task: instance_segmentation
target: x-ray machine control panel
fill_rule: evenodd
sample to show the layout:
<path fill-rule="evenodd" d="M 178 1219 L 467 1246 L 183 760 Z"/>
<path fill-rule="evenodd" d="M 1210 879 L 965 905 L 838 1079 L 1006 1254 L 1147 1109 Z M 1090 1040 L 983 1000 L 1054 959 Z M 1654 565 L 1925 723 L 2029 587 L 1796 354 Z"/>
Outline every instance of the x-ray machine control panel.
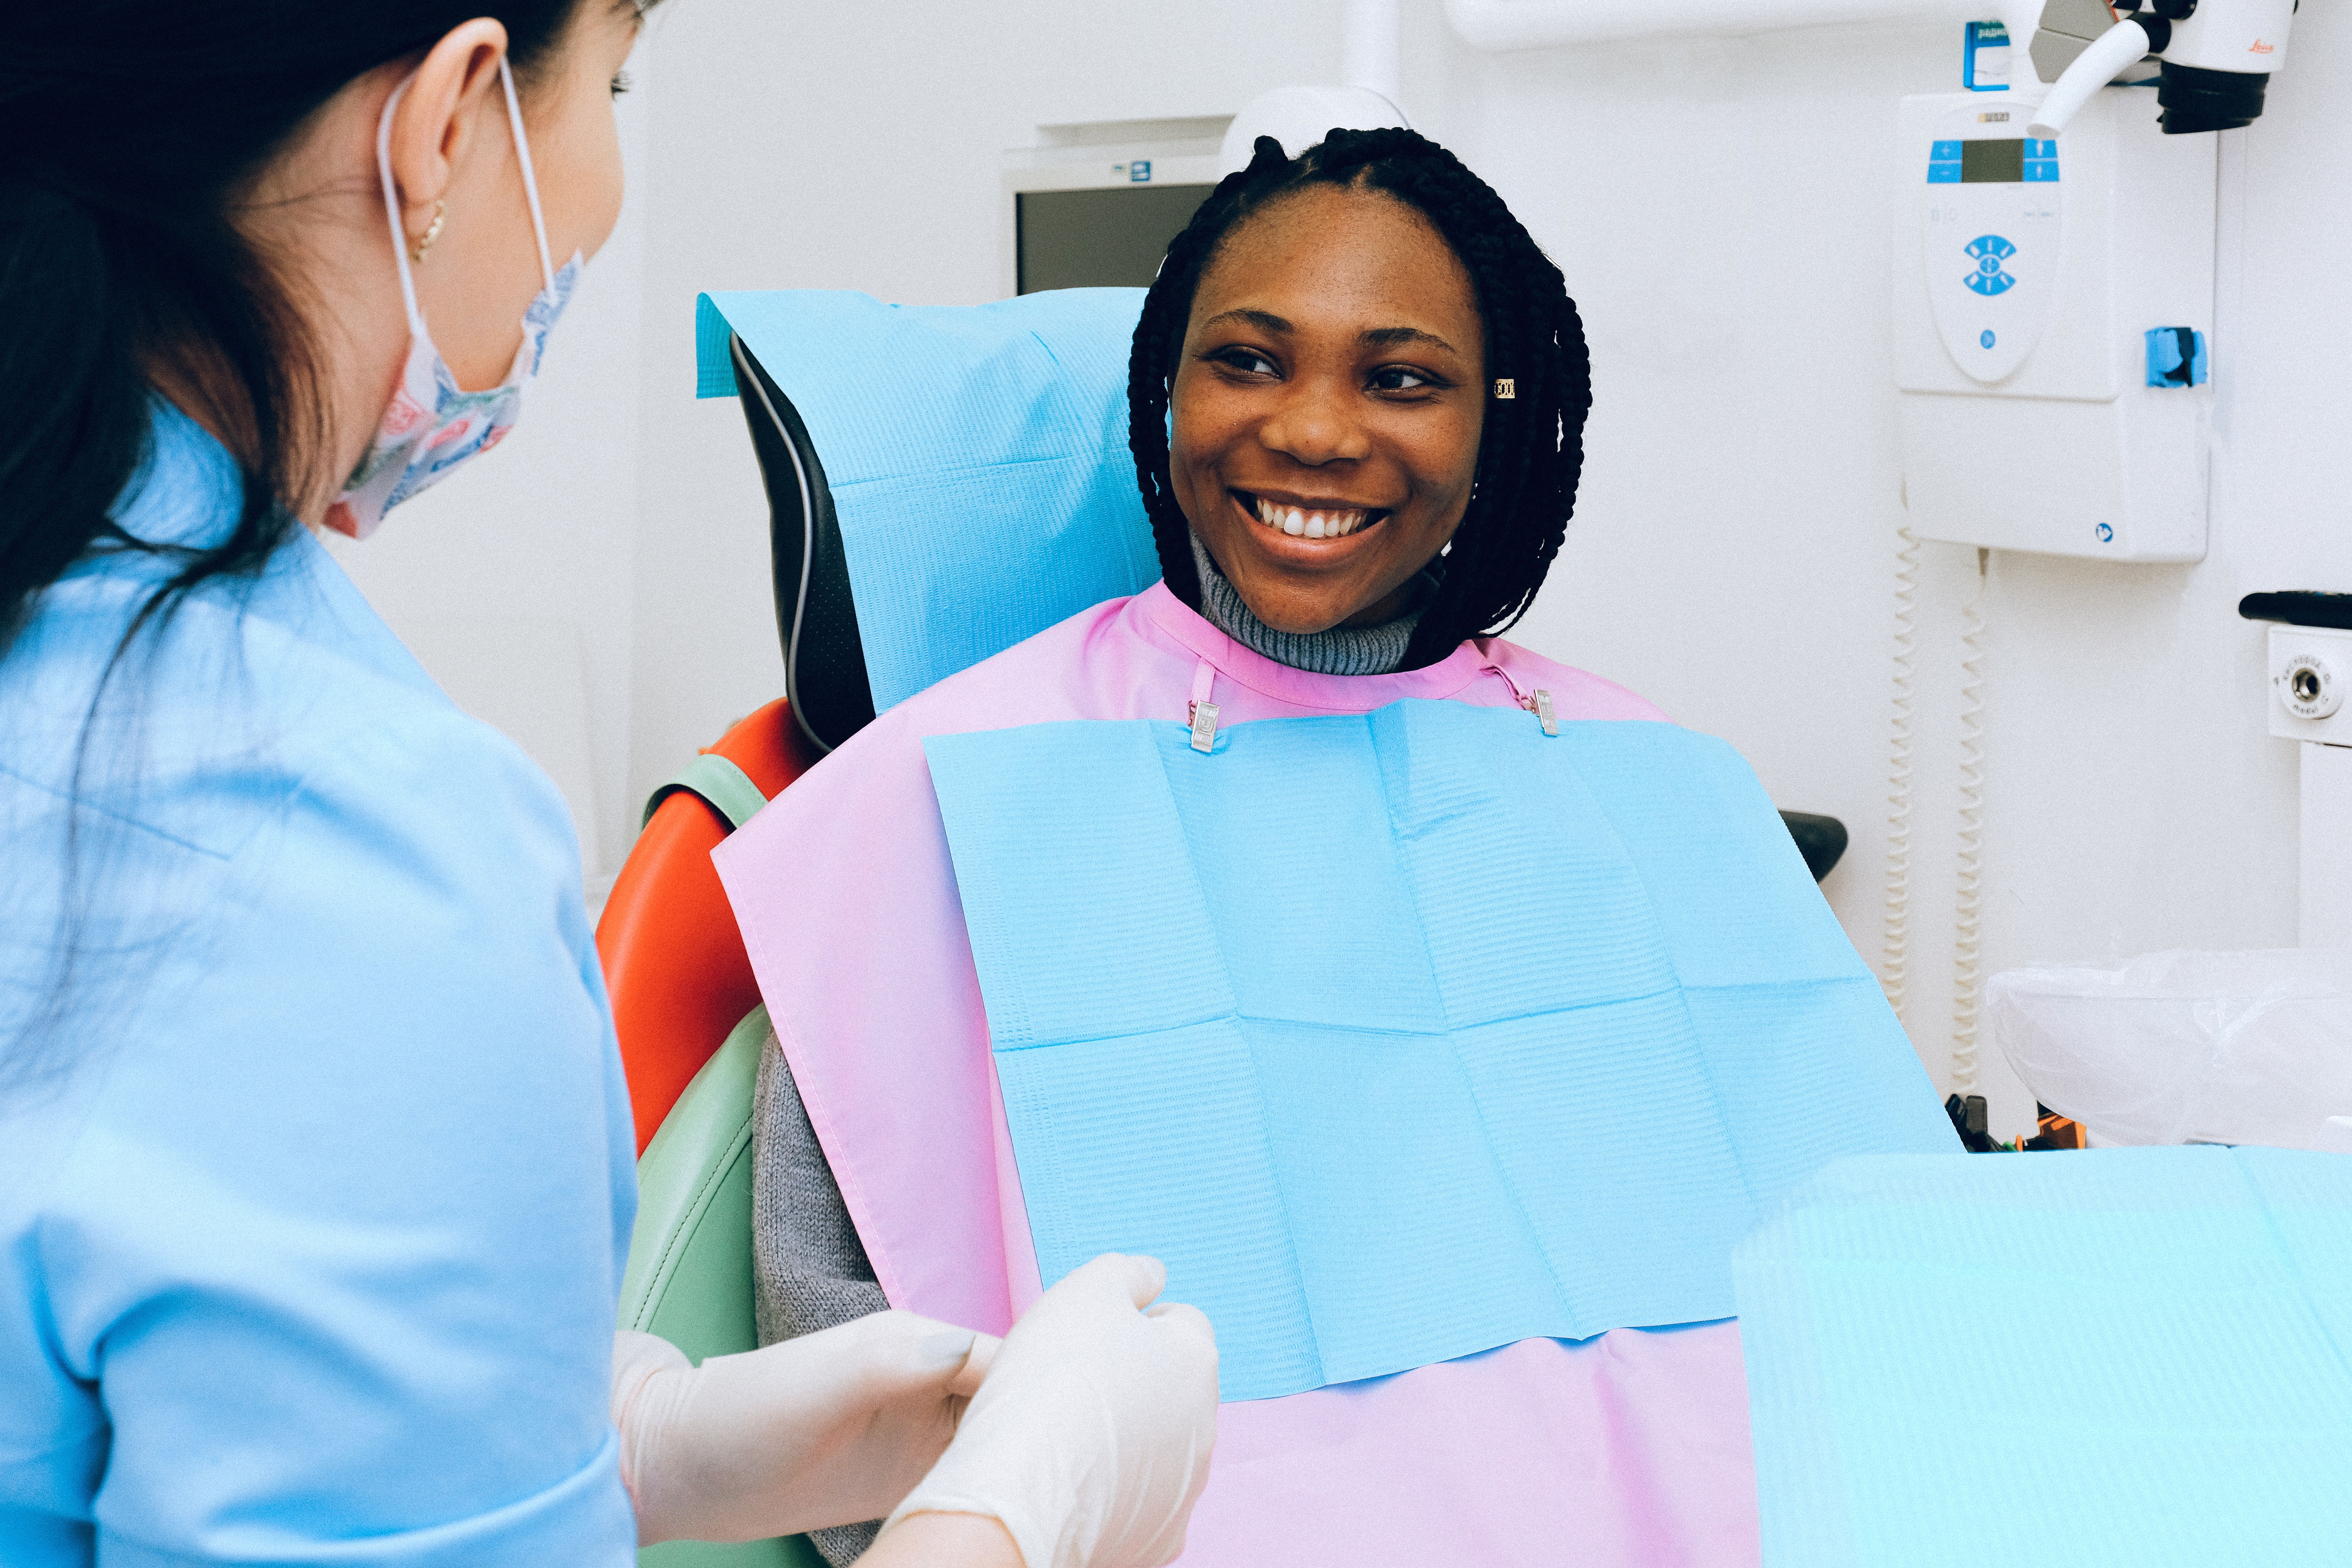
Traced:
<path fill-rule="evenodd" d="M 2028 133 L 2044 89 L 2036 84 L 2000 93 L 1964 92 L 1903 100 L 1895 253 L 1895 373 L 1902 414 L 1905 500 L 1913 532 L 1927 539 L 2118 561 L 2189 561 L 2204 554 L 2215 174 L 2213 138 L 2162 135 L 2152 90 L 2105 88 L 2055 140 Z"/>
<path fill-rule="evenodd" d="M 2004 110 L 1986 110 L 1979 101 L 1946 112 L 1929 148 L 1925 171 L 1927 214 L 1922 233 L 1935 322 L 1955 362 L 1972 378 L 1986 384 L 1998 383 L 2016 369 L 2039 339 L 2053 294 L 2063 227 L 2057 142 L 2024 137 Z"/>

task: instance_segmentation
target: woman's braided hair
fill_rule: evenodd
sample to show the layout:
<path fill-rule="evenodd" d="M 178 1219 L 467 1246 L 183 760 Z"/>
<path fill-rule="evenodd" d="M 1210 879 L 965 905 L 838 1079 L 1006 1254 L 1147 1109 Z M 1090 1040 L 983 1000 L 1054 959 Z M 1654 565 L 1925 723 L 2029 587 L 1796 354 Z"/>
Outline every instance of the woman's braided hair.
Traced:
<path fill-rule="evenodd" d="M 1318 184 L 1382 193 L 1421 212 L 1453 249 L 1472 280 L 1486 338 L 1486 378 L 1514 383 L 1512 398 L 1488 397 L 1472 500 L 1446 552 L 1431 567 L 1440 584 L 1420 620 L 1403 661 L 1408 669 L 1437 662 L 1466 638 L 1508 628 L 1530 605 L 1564 539 L 1581 466 L 1581 432 L 1591 403 L 1589 359 L 1582 326 L 1561 274 L 1493 189 L 1445 149 L 1408 129 L 1332 130 L 1323 142 L 1291 160 L 1272 137 L 1259 137 L 1250 166 L 1223 180 L 1172 243 L 1142 308 L 1129 363 L 1130 446 L 1167 585 L 1186 605 L 1198 608 L 1200 587 L 1186 520 L 1170 488 L 1169 398 L 1199 280 L 1225 238 L 1245 220 L 1284 196 Z"/>

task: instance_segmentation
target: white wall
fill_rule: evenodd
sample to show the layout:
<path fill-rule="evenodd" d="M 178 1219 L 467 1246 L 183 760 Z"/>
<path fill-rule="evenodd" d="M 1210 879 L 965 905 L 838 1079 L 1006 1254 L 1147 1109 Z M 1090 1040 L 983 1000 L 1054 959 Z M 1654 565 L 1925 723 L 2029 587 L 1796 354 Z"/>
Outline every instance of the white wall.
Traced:
<path fill-rule="evenodd" d="M 1855 840 L 1827 891 L 1865 956 L 1880 953 L 1895 531 L 1901 521 L 1889 362 L 1892 136 L 1898 97 L 1957 85 L 1956 28 L 1906 27 L 1485 57 L 1449 37 L 1432 0 L 1406 0 L 1402 94 L 1406 110 L 1493 180 L 1567 272 L 1591 331 L 1597 387 L 1585 484 L 1567 551 L 1520 635 L 1536 647 L 1615 677 L 1742 747 L 1781 805 L 1843 817 Z M 692 400 L 691 303 L 698 289 L 850 286 L 904 301 L 979 301 L 996 291 L 999 153 L 1045 122 L 1229 112 L 1265 86 L 1333 76 L 1343 3 L 968 6 L 922 0 L 890 12 L 741 0 L 668 0 L 633 68 L 630 216 L 558 335 L 546 383 L 506 451 L 412 507 L 350 562 L 396 626 L 457 613 L 570 618 L 586 650 L 600 854 L 616 866 L 645 791 L 779 687 L 761 493 L 737 407 Z M 2256 127 L 2222 135 L 2212 554 L 2196 567 L 2116 568 L 1996 553 L 1987 572 L 1983 972 L 2033 960 L 2294 942 L 2294 758 L 2263 734 L 2262 629 L 2234 617 L 2235 598 L 2258 587 L 2352 587 L 2352 535 L 2332 515 L 2351 478 L 2335 361 L 2352 305 L 2329 260 L 2352 244 L 2341 188 L 2352 124 L 2323 89 L 2352 66 L 2352 24 L 2315 6 Z M 1980 585 L 1972 550 L 1925 545 L 1920 574 L 1911 974 L 1906 1023 L 1939 1075 L 1949 1057 L 1960 604 Z M 2016 1131 L 2032 1103 L 1987 1054 L 1998 1126 Z"/>

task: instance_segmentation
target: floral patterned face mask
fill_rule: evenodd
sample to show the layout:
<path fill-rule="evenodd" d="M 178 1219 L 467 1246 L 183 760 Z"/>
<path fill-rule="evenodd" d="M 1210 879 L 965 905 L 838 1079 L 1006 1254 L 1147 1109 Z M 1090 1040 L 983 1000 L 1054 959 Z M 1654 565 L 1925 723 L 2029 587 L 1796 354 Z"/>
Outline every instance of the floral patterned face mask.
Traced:
<path fill-rule="evenodd" d="M 390 168 L 389 138 L 393 113 L 410 85 L 404 81 L 388 99 L 378 128 L 377 158 L 412 339 L 401 384 L 385 410 L 376 437 L 323 519 L 326 526 L 358 540 L 369 537 L 390 509 L 435 483 L 461 463 L 498 444 L 518 418 L 522 395 L 538 372 L 548 335 L 576 286 L 584 260 L 577 251 L 559 273 L 551 268 L 535 176 L 510 71 L 501 58 L 500 77 L 545 284 L 524 313 L 522 342 L 504 382 L 488 391 L 463 392 L 431 339 L 417 302 L 406 236 Z"/>

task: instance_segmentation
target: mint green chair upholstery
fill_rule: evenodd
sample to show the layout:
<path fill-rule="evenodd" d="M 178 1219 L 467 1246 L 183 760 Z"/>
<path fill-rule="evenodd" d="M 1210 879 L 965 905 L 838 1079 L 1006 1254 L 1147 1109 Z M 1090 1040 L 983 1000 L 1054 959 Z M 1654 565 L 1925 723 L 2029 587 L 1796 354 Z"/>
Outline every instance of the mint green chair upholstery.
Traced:
<path fill-rule="evenodd" d="M 761 1050 L 769 1030 L 764 1005 L 747 1016 L 688 1085 L 639 1160 L 639 1205 L 620 1302 L 619 1325 L 667 1338 L 694 1361 L 756 1349 L 751 1229 L 753 1093 Z M 640 1568 L 824 1568 L 824 1560 L 803 1537 L 733 1544 L 677 1541 L 640 1550 Z"/>

